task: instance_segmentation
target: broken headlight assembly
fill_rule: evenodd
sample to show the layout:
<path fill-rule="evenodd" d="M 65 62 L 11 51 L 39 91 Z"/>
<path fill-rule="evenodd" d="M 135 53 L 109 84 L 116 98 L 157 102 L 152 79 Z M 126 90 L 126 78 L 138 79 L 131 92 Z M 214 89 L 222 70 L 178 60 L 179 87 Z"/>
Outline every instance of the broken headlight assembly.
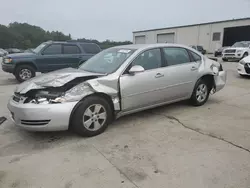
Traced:
<path fill-rule="evenodd" d="M 27 99 L 23 102 L 25 103 L 42 104 L 47 104 L 58 103 L 53 101 L 55 100 L 55 99 L 63 95 L 64 93 L 65 92 L 55 91 L 44 90 L 40 90 L 35 92 L 34 92 L 28 95 Z"/>
<path fill-rule="evenodd" d="M 219 73 L 220 68 L 219 68 L 216 66 L 212 64 L 210 67 L 210 68 L 212 71 L 214 75 L 218 75 Z"/>
<path fill-rule="evenodd" d="M 60 91 L 53 89 L 54 90 L 51 89 L 35 91 L 34 92 L 29 94 L 28 98 L 26 99 L 24 103 L 44 104 L 55 104 L 67 102 L 71 102 L 76 101 L 83 96 L 85 96 L 91 93 L 89 89 L 89 85 L 85 83 L 83 83 L 76 86 L 65 92 L 66 91 Z"/>

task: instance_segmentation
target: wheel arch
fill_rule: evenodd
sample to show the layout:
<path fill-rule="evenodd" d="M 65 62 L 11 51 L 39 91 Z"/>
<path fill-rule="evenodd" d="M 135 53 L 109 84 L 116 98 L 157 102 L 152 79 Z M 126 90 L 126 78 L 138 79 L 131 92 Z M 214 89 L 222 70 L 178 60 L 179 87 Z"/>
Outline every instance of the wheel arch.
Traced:
<path fill-rule="evenodd" d="M 18 67 L 24 65 L 28 65 L 33 67 L 36 72 L 37 70 L 37 66 L 31 61 L 21 61 L 23 62 L 18 62 L 15 67 L 14 72 L 14 74 L 16 70 L 17 68 Z"/>
<path fill-rule="evenodd" d="M 75 110 L 81 105 L 82 101 L 83 101 L 88 97 L 93 96 L 97 96 L 101 98 L 104 98 L 109 104 L 112 110 L 113 114 L 113 119 L 115 116 L 115 109 L 114 104 L 112 100 L 111 96 L 108 95 L 108 94 L 100 92 L 95 92 L 97 93 L 93 93 L 85 96 L 76 104 L 71 112 L 69 120 L 69 129 L 71 129 L 72 120 Z"/>
<path fill-rule="evenodd" d="M 209 74 L 205 74 L 200 77 L 197 81 L 196 83 L 200 80 L 203 80 L 208 84 L 209 88 L 209 92 L 215 87 L 214 76 L 214 75 L 207 73 Z M 196 86 L 196 84 L 194 85 Z"/>

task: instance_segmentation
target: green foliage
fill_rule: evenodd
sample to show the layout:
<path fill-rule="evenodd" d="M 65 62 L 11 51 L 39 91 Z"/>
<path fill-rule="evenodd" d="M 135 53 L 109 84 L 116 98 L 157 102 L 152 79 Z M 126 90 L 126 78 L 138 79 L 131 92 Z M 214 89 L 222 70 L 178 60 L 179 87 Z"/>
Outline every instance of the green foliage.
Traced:
<path fill-rule="evenodd" d="M 51 31 L 53 32 L 46 31 L 39 27 L 27 24 L 28 23 L 21 23 L 13 22 L 15 23 L 10 23 L 8 27 L 4 26 L 5 25 L 0 25 L 0 48 L 18 48 L 23 49 L 34 48 L 43 42 L 50 40 L 58 41 L 62 41 L 71 40 L 70 34 L 69 36 L 65 35 L 61 32 L 57 31 Z"/>
<path fill-rule="evenodd" d="M 36 47 L 43 42 L 51 40 L 54 41 L 64 41 L 71 40 L 71 34 L 67 35 L 63 34 L 62 32 L 56 31 L 49 32 L 37 26 L 31 25 L 26 23 L 22 23 L 14 22 L 15 23 L 10 23 L 8 26 L 0 25 L 0 48 L 16 48 L 23 49 L 34 48 Z M 81 39 L 77 39 L 77 41 L 79 41 L 89 43 L 95 43 L 97 44 L 103 49 L 119 45 L 123 45 L 130 44 L 132 43 L 130 41 L 118 42 L 108 40 L 101 42 L 97 40 L 91 39 L 87 39 L 83 38 Z"/>
<path fill-rule="evenodd" d="M 83 39 L 78 39 L 78 41 L 89 43 L 95 43 L 99 45 L 101 49 L 105 49 L 115 46 L 123 45 L 132 44 L 132 42 L 128 41 L 117 42 L 115 41 L 106 40 L 102 42 L 99 41 L 94 39 L 89 39 L 81 38 Z"/>

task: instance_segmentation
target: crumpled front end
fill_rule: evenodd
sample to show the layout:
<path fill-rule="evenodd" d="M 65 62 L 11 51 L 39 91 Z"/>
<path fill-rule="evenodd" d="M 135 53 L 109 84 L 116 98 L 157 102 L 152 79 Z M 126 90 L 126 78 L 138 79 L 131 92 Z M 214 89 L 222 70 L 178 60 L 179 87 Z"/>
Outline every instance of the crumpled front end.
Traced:
<path fill-rule="evenodd" d="M 55 74 L 56 77 L 61 77 L 58 81 L 52 78 L 52 74 L 49 78 L 38 79 L 33 82 L 29 81 L 25 83 L 26 87 L 23 85 L 19 87 L 9 101 L 8 106 L 15 124 L 27 130 L 36 131 L 56 131 L 68 129 L 71 115 L 77 103 L 89 95 L 96 93 L 101 93 L 107 95 L 112 101 L 114 106 L 114 110 L 120 110 L 120 101 L 118 95 L 117 84 L 117 79 L 110 78 L 107 76 L 88 73 L 81 73 L 77 72 L 77 74 L 68 76 L 68 74 Z"/>

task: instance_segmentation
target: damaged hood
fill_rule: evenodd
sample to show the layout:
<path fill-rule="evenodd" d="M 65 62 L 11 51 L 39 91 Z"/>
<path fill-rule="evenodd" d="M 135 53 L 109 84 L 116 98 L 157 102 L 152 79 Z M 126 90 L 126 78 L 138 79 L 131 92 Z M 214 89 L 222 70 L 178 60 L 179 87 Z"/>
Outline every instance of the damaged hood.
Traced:
<path fill-rule="evenodd" d="M 88 72 L 86 72 L 82 70 L 71 68 L 65 68 L 67 69 L 63 69 L 55 71 L 45 74 L 40 75 L 29 80 L 24 82 L 17 86 L 15 92 L 22 94 L 24 94 L 29 91 L 33 89 L 40 89 L 50 87 L 60 87 L 69 82 L 75 79 L 80 77 L 97 76 L 103 76 L 104 74 Z"/>

